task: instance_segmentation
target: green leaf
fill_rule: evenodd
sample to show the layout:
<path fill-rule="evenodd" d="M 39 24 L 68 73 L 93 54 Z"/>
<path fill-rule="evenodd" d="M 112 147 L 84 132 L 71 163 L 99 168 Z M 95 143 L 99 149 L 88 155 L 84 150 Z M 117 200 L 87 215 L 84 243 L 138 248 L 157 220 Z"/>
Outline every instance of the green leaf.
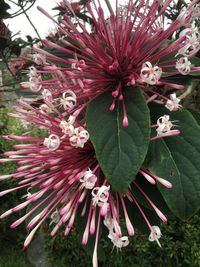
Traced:
<path fill-rule="evenodd" d="M 190 59 L 191 63 L 196 67 L 200 67 L 200 58 L 196 57 L 194 57 Z M 193 76 L 200 76 L 200 71 L 196 72 L 190 72 L 190 75 Z"/>
<path fill-rule="evenodd" d="M 145 222 L 145 220 L 143 216 L 138 208 L 135 204 L 130 202 L 129 200 L 125 199 L 125 203 L 128 214 L 129 217 L 135 229 L 139 232 L 143 234 L 149 235 L 150 234 L 150 230 L 148 226 Z M 146 217 L 152 225 L 158 225 L 160 224 L 160 220 L 155 212 L 143 206 L 141 206 L 141 208 Z M 122 212 L 123 214 L 123 211 Z"/>
<path fill-rule="evenodd" d="M 3 19 L 9 18 L 10 16 L 10 14 L 6 11 L 11 8 L 10 7 L 7 3 L 6 4 L 4 0 L 1 0 L 0 3 L 0 20 Z"/>
<path fill-rule="evenodd" d="M 192 109 L 188 109 L 188 110 L 192 115 L 196 121 L 199 126 L 200 124 L 200 112 L 196 110 Z"/>
<path fill-rule="evenodd" d="M 170 76 L 162 78 L 162 82 L 163 81 L 176 84 L 182 85 L 187 86 L 185 85 L 190 85 L 192 81 L 193 79 L 194 81 L 194 77 L 193 77 L 189 75 L 172 75 L 174 76 Z"/>
<path fill-rule="evenodd" d="M 137 184 L 143 191 L 160 210 L 166 215 L 171 215 L 171 213 L 159 190 L 158 190 L 157 186 L 151 184 L 140 174 L 138 174 L 136 178 L 135 182 L 136 183 L 131 185 L 131 190 L 139 203 L 143 206 L 147 208 L 147 209 L 154 210 L 146 198 L 141 192 L 135 184 Z"/>
<path fill-rule="evenodd" d="M 182 133 L 178 136 L 170 137 L 151 142 L 145 164 L 148 169 L 159 176 L 169 180 L 173 185 L 173 189 L 165 189 L 162 185 L 157 185 L 168 206 L 175 215 L 182 219 L 186 219 L 193 215 L 200 207 L 200 160 L 200 127 L 191 114 L 186 110 L 169 113 L 165 108 L 153 106 L 151 108 L 154 120 L 164 114 L 169 114 L 172 121 L 176 121 L 175 123 L 179 128 Z"/>
<path fill-rule="evenodd" d="M 89 131 L 91 140 L 95 149 L 97 159 L 104 174 L 112 185 L 113 189 L 121 193 L 127 188 L 134 178 L 142 164 L 146 155 L 150 138 L 150 128 L 149 111 L 144 98 L 140 89 L 135 87 L 123 88 L 124 101 L 128 116 L 129 123 L 128 127 L 122 127 L 123 115 L 122 104 L 118 102 L 114 111 L 110 113 L 109 108 L 113 100 L 111 92 L 106 93 L 102 95 L 95 100 L 88 106 L 86 119 L 88 131 Z"/>

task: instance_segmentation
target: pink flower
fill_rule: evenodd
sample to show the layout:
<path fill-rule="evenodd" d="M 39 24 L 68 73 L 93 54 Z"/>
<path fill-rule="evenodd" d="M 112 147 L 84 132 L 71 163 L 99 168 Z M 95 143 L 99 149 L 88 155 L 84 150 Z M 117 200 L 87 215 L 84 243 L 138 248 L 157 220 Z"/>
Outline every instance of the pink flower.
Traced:
<path fill-rule="evenodd" d="M 192 64 L 191 63 L 188 59 L 187 57 L 182 57 L 178 59 L 176 63 L 176 67 L 179 72 L 183 75 L 186 75 L 190 73 L 191 68 Z"/>
<path fill-rule="evenodd" d="M 94 29 L 89 29 L 77 21 L 79 28 L 75 27 L 67 14 L 58 24 L 59 31 L 63 34 L 59 45 L 44 39 L 43 44 L 66 53 L 66 57 L 60 58 L 46 51 L 36 47 L 37 54 L 34 58 L 40 69 L 31 66 L 29 74 L 29 82 L 23 85 L 38 93 L 41 105 L 32 105 L 20 99 L 16 114 L 11 114 L 12 116 L 29 122 L 41 128 L 46 130 L 46 137 L 21 136 L 9 135 L 3 137 L 7 139 L 19 141 L 23 144 L 14 145 L 14 151 L 5 152 L 6 159 L 0 159 L 0 162 L 15 161 L 19 166 L 16 173 L 0 176 L 0 180 L 13 178 L 19 183 L 16 187 L 0 192 L 0 196 L 21 189 L 27 189 L 35 193 L 27 194 L 23 202 L 2 214 L 1 219 L 28 206 L 33 206 L 26 214 L 13 223 L 10 227 L 14 228 L 28 219 L 27 227 L 30 232 L 23 245 L 28 246 L 42 223 L 47 219 L 56 217 L 51 234 L 53 237 L 61 226 L 65 226 L 64 235 L 68 235 L 74 224 L 75 219 L 78 215 L 87 218 L 82 240 L 83 245 L 87 244 L 90 235 L 96 234 L 93 258 L 93 266 L 98 267 L 97 251 L 100 229 L 103 223 L 108 228 L 108 237 L 117 248 L 122 248 L 129 244 L 128 236 L 135 235 L 134 224 L 130 217 L 127 202 L 138 209 L 150 231 L 149 241 L 159 240 L 161 234 L 156 226 L 152 226 L 134 193 L 133 187 L 145 199 L 163 222 L 167 221 L 166 217 L 155 204 L 136 179 L 144 179 L 153 184 L 159 182 L 169 189 L 173 186 L 170 182 L 153 174 L 141 166 L 140 173 L 143 177 L 136 178 L 123 195 L 113 192 L 109 180 L 103 173 L 95 155 L 95 150 L 90 141 L 90 137 L 85 120 L 85 109 L 92 100 L 105 92 L 110 92 L 113 98 L 108 108 L 112 113 L 118 100 L 122 105 L 124 114 L 123 125 L 128 127 L 128 116 L 123 97 L 125 86 L 136 86 L 145 91 L 146 99 L 157 100 L 164 104 L 163 98 L 173 110 L 179 107 L 177 98 L 171 95 L 169 99 L 162 94 L 163 85 L 184 90 L 184 86 L 165 81 L 165 77 L 180 73 L 180 69 L 189 72 L 188 66 L 180 66 L 176 71 L 177 58 L 167 59 L 168 55 L 184 53 L 184 57 L 192 56 L 198 49 L 193 32 L 189 30 L 184 37 L 182 33 L 178 39 L 169 43 L 168 39 L 177 31 L 184 26 L 183 14 L 168 26 L 165 22 L 164 14 L 171 1 L 153 1 L 150 7 L 148 1 L 137 1 L 129 0 L 126 12 L 126 16 L 122 18 L 116 7 L 116 12 L 107 20 L 101 7 L 94 1 L 85 5 L 94 23 Z M 150 140 L 181 133 L 179 130 L 170 130 L 173 126 L 167 114 L 157 119 L 156 130 L 158 135 Z M 187 22 L 192 20 L 195 4 L 195 0 L 188 8 Z M 122 234 L 121 220 L 125 221 L 127 235 Z M 67 1 L 62 1 L 62 5 L 67 4 L 76 19 L 76 15 Z M 58 61 L 60 65 L 56 66 L 53 62 Z M 45 11 L 40 8 L 43 13 L 50 17 Z M 173 72 L 168 70 L 172 68 Z"/>
<path fill-rule="evenodd" d="M 92 171 L 89 168 L 89 170 L 85 172 L 83 178 L 80 179 L 81 184 L 82 182 L 83 187 L 87 188 L 85 189 L 91 189 L 89 190 L 93 189 L 98 178 L 97 179 L 96 175 L 94 175 Z"/>
<path fill-rule="evenodd" d="M 170 95 L 169 98 L 166 103 L 165 107 L 169 109 L 171 111 L 175 111 L 181 108 L 182 107 L 179 103 L 181 100 L 178 98 L 177 98 L 175 93 L 174 93 Z"/>
<path fill-rule="evenodd" d="M 142 66 L 140 77 L 142 78 L 142 80 L 148 84 L 152 85 L 157 84 L 157 83 L 162 75 L 162 69 L 160 67 L 156 66 L 153 67 L 151 63 L 149 62 L 145 62 Z"/>
<path fill-rule="evenodd" d="M 96 234 L 96 241 L 94 251 L 93 262 L 97 265 L 97 250 L 100 228 L 104 221 L 108 231 L 108 237 L 116 248 L 123 248 L 129 244 L 128 236 L 132 236 L 135 234 L 133 222 L 131 220 L 126 205 L 127 201 L 138 208 L 151 233 L 152 227 L 142 208 L 133 193 L 130 186 L 123 196 L 113 192 L 108 180 L 103 174 L 96 158 L 94 149 L 89 140 L 84 138 L 87 131 L 83 127 L 80 119 L 84 115 L 78 116 L 75 112 L 74 117 L 70 116 L 67 121 L 72 122 L 80 135 L 80 139 L 75 147 L 68 134 L 63 134 L 63 130 L 60 126 L 65 109 L 61 109 L 57 110 L 52 103 L 48 102 L 51 107 L 51 112 L 41 112 L 41 107 L 34 107 L 21 100 L 19 101 L 20 107 L 16 108 L 18 114 L 13 115 L 46 129 L 48 134 L 46 138 L 26 136 L 20 136 L 8 135 L 3 137 L 9 140 L 15 140 L 23 142 L 22 144 L 14 145 L 14 151 L 4 152 L 8 159 L 0 159 L 0 162 L 15 161 L 19 166 L 16 173 L 0 176 L 0 180 L 14 178 L 18 183 L 17 187 L 6 190 L 0 192 L 0 197 L 15 190 L 26 189 L 28 193 L 23 197 L 23 202 L 20 204 L 3 213 L 0 217 L 2 219 L 11 214 L 32 205 L 32 208 L 16 221 L 12 223 L 11 227 L 14 228 L 26 220 L 28 222 L 27 227 L 30 232 L 25 241 L 24 246 L 27 247 L 33 238 L 37 230 L 46 219 L 51 218 L 50 224 L 54 226 L 50 235 L 54 236 L 61 226 L 65 226 L 64 234 L 67 235 L 73 226 L 76 216 L 80 214 L 86 218 L 86 223 L 82 241 L 83 245 L 87 243 L 90 235 Z M 137 188 L 141 194 L 151 206 L 162 221 L 166 222 L 166 217 L 152 201 L 143 188 L 138 184 L 136 179 L 131 185 Z M 143 177 L 152 183 L 153 180 L 161 183 L 168 188 L 171 188 L 171 184 L 167 181 L 151 173 L 143 167 L 141 173 Z M 122 235 L 121 222 L 122 217 L 124 219 L 128 235 Z M 122 213 L 119 209 L 120 204 L 122 207 Z M 41 205 L 44 207 L 41 212 Z"/>
<path fill-rule="evenodd" d="M 69 139 L 70 140 L 70 144 L 75 147 L 79 147 L 83 148 L 85 143 L 87 142 L 89 138 L 89 134 L 87 130 L 86 130 L 82 127 L 81 126 L 79 127 L 74 129 L 74 130 L 71 135 Z"/>
<path fill-rule="evenodd" d="M 37 53 L 40 53 L 48 59 L 60 62 L 65 63 L 65 67 L 54 67 L 54 73 L 50 66 L 45 66 L 42 71 L 42 75 L 48 73 L 52 78 L 49 80 L 44 80 L 40 83 L 43 87 L 48 88 L 55 96 L 59 92 L 70 90 L 77 96 L 76 103 L 73 101 L 72 112 L 77 109 L 85 108 L 90 101 L 94 98 L 105 92 L 110 91 L 113 97 L 113 101 L 110 105 L 110 112 L 115 109 L 117 99 L 119 99 L 124 111 L 124 118 L 123 125 L 128 126 L 128 117 L 124 103 L 123 96 L 124 88 L 128 86 L 136 86 L 145 91 L 146 95 L 150 98 L 154 95 L 161 100 L 166 100 L 166 96 L 163 93 L 163 86 L 167 86 L 175 89 L 184 89 L 184 86 L 164 79 L 164 78 L 178 74 L 186 75 L 191 71 L 200 71 L 193 66 L 186 62 L 185 58 L 183 63 L 177 56 L 180 54 L 186 57 L 192 57 L 199 49 L 199 35 L 193 26 L 188 26 L 191 21 L 192 23 L 198 8 L 196 1 L 192 1 L 188 8 L 181 11 L 181 15 L 174 21 L 170 25 L 164 15 L 165 11 L 172 1 L 168 0 L 163 4 L 159 1 L 153 1 L 150 6 L 145 0 L 140 1 L 128 0 L 124 18 L 117 8 L 115 13 L 110 18 L 106 19 L 103 9 L 95 1 L 91 1 L 86 4 L 86 8 L 93 20 L 94 25 L 93 29 L 86 27 L 77 19 L 80 31 L 72 24 L 70 16 L 65 15 L 62 20 L 58 23 L 46 12 L 41 8 L 38 9 L 54 21 L 63 37 L 59 44 L 56 44 L 47 40 L 43 40 L 43 45 L 61 51 L 67 55 L 65 59 L 53 55 L 37 47 L 35 49 Z M 172 40 L 169 43 L 169 38 L 180 29 L 184 29 L 177 40 Z M 68 1 L 62 1 L 69 7 L 73 10 Z M 185 15 L 187 17 L 187 29 L 185 26 Z M 156 84 L 157 90 L 153 89 Z M 177 61 L 181 63 L 185 65 L 180 65 Z M 170 59 L 168 55 L 172 55 Z M 59 73 L 57 76 L 55 72 Z"/>
<path fill-rule="evenodd" d="M 59 136 L 55 135 L 56 134 L 51 134 L 47 139 L 46 137 L 43 143 L 45 147 L 46 146 L 48 149 L 52 150 L 56 150 L 60 145 L 60 140 Z"/>

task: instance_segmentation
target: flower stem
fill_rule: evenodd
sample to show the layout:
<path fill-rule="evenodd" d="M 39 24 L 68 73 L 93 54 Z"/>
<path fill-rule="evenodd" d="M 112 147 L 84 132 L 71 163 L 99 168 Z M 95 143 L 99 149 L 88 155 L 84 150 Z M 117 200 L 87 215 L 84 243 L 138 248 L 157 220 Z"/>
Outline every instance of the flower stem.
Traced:
<path fill-rule="evenodd" d="M 110 11 L 110 15 L 111 13 L 113 16 L 114 12 L 111 5 L 109 0 L 105 0 L 105 2 L 109 11 Z"/>

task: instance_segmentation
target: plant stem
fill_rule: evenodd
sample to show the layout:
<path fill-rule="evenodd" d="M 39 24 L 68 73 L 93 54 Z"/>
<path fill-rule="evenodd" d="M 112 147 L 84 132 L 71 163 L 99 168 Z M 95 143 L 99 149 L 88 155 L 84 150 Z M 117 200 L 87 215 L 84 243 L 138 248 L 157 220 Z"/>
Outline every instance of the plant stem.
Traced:
<path fill-rule="evenodd" d="M 114 15 L 114 12 L 111 5 L 109 0 L 105 0 L 105 2 L 109 11 L 110 11 L 110 14 Z"/>
<path fill-rule="evenodd" d="M 27 19 L 34 30 L 40 40 L 41 40 L 41 35 L 40 37 L 39 33 L 36 28 L 32 22 L 30 18 L 26 12 L 26 11 L 23 6 L 24 5 L 19 5 Z"/>

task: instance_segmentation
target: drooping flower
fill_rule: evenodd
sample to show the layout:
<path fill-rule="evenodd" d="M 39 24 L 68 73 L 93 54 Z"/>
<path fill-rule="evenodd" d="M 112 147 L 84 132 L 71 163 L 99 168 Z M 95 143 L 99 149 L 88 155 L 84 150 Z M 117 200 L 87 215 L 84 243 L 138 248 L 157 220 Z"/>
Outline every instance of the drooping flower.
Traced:
<path fill-rule="evenodd" d="M 149 241 L 154 242 L 152 241 L 156 241 L 159 246 L 160 248 L 161 246 L 161 245 L 159 241 L 159 238 L 160 240 L 162 234 L 161 233 L 160 228 L 157 226 L 152 226 L 152 230 L 149 237 Z"/>
<path fill-rule="evenodd" d="M 151 233 L 152 227 L 139 202 L 133 192 L 131 187 L 135 187 L 146 200 L 162 221 L 166 222 L 167 218 L 165 216 L 153 202 L 143 188 L 138 183 L 136 179 L 123 195 L 113 192 L 108 180 L 103 173 L 99 164 L 96 158 L 94 149 L 87 135 L 84 120 L 80 119 L 84 115 L 75 113 L 72 117 L 68 115 L 64 117 L 66 110 L 63 108 L 58 110 L 55 101 L 55 106 L 48 101 L 40 106 L 34 107 L 23 100 L 19 100 L 19 106 L 16 108 L 17 114 L 10 114 L 10 115 L 30 122 L 46 130 L 46 137 L 37 137 L 8 135 L 3 137 L 9 140 L 15 140 L 23 142 L 22 144 L 14 145 L 14 151 L 5 152 L 6 159 L 0 159 L 0 162 L 15 161 L 19 166 L 16 173 L 0 176 L 0 180 L 4 180 L 12 178 L 16 180 L 18 184 L 15 188 L 10 189 L 0 192 L 0 197 L 13 191 L 27 188 L 27 194 L 23 196 L 23 202 L 15 207 L 11 208 L 0 216 L 1 219 L 13 213 L 31 206 L 28 212 L 16 221 L 12 223 L 11 227 L 14 228 L 26 220 L 29 233 L 24 243 L 25 248 L 29 245 L 37 230 L 46 219 L 51 218 L 50 226 L 54 226 L 50 235 L 55 235 L 59 228 L 64 225 L 65 227 L 64 234 L 68 235 L 74 224 L 76 216 L 82 216 L 87 218 L 82 240 L 83 245 L 87 244 L 90 235 L 96 234 L 96 239 L 93 260 L 94 266 L 97 266 L 97 250 L 100 228 L 104 223 L 108 230 L 108 237 L 112 242 L 114 247 L 123 248 L 129 244 L 128 236 L 132 236 L 135 234 L 134 225 L 129 216 L 129 211 L 126 205 L 127 201 L 138 208 Z M 141 171 L 142 177 L 139 179 L 145 179 L 153 184 L 159 182 L 168 188 L 172 186 L 169 182 L 153 174 L 142 166 Z M 79 132 L 80 138 L 73 139 L 73 144 L 70 139 L 73 135 L 68 133 L 67 128 L 73 125 Z M 123 217 L 127 231 L 127 235 L 122 235 L 122 228 L 121 221 Z M 43 105 L 48 105 L 49 111 L 44 113 Z M 122 213 L 118 207 L 122 206 Z M 64 119 L 68 125 L 63 124 Z M 41 206 L 45 207 L 41 210 Z"/>
<path fill-rule="evenodd" d="M 179 103 L 181 100 L 178 98 L 177 97 L 175 93 L 174 93 L 170 95 L 169 98 L 166 103 L 165 107 L 169 109 L 171 111 L 175 111 L 182 107 Z"/>

